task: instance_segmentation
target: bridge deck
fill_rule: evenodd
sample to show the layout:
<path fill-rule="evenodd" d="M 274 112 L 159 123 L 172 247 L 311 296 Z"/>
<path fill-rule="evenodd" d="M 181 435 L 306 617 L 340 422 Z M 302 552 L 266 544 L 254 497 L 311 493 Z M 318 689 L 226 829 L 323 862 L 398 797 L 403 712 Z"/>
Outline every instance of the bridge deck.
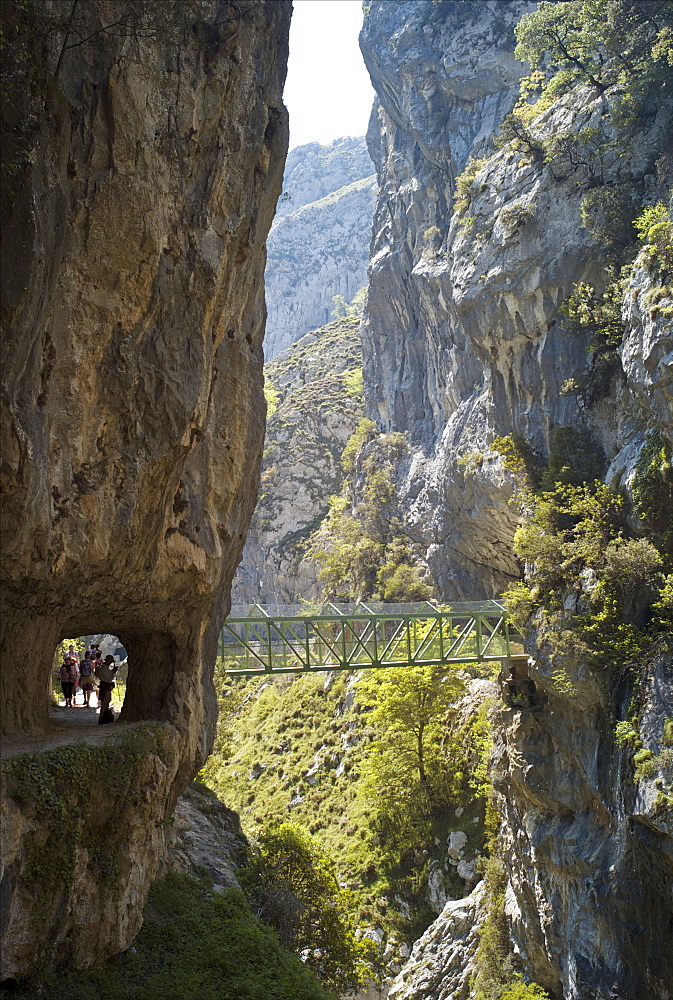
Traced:
<path fill-rule="evenodd" d="M 508 620 L 506 608 L 498 600 L 479 602 L 384 604 L 370 601 L 353 604 L 233 606 L 220 636 L 220 654 L 228 674 L 290 673 L 323 670 L 350 670 L 366 668 L 499 661 L 522 655 L 521 637 Z"/>

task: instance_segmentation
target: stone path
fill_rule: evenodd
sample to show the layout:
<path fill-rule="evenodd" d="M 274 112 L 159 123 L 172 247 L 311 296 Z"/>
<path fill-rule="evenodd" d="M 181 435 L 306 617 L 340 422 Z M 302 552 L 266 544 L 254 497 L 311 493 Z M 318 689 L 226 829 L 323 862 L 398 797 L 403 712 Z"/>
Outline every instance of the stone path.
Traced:
<path fill-rule="evenodd" d="M 123 728 L 128 729 L 143 725 L 143 723 L 120 723 L 98 726 L 98 710 L 94 708 L 86 708 L 80 703 L 72 708 L 65 708 L 64 704 L 49 709 L 50 726 L 44 733 L 20 739 L 3 740 L 0 749 L 0 759 L 6 759 L 24 753 L 46 750 L 79 741 L 96 742 L 103 740 Z M 113 701 L 114 712 L 118 713 L 120 706 Z"/>

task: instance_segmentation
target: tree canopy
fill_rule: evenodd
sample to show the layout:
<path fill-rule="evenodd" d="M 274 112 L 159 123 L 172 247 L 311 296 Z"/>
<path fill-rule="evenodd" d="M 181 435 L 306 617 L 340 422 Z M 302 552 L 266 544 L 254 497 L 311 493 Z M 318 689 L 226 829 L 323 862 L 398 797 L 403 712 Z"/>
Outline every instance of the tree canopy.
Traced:
<path fill-rule="evenodd" d="M 558 90 L 580 81 L 589 82 L 602 93 L 621 71 L 632 76 L 646 59 L 667 59 L 670 49 L 670 29 L 673 22 L 673 3 L 669 0 L 565 0 L 557 2 L 541 1 L 536 10 L 524 15 L 515 30 L 518 43 L 515 52 L 517 58 L 528 61 L 533 69 L 543 66 L 555 74 L 554 82 Z"/>

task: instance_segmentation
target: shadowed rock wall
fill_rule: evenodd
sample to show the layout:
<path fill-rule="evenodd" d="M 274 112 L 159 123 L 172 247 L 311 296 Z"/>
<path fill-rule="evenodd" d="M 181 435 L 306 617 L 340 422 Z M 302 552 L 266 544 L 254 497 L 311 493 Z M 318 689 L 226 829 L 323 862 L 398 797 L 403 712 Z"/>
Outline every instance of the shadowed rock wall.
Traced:
<path fill-rule="evenodd" d="M 112 35 L 99 30 L 109 10 L 94 0 L 84 8 L 93 36 L 87 44 L 65 48 L 63 36 L 51 31 L 35 57 L 40 66 L 33 89 L 17 96 L 36 123 L 25 167 L 9 175 L 3 194 L 2 321 L 3 325 L 2 442 L 3 547 L 2 732 L 15 739 L 48 728 L 45 690 L 56 643 L 65 636 L 105 632 L 117 634 L 129 652 L 130 672 L 123 718 L 130 722 L 150 718 L 171 724 L 174 761 L 152 816 L 159 821 L 209 751 L 215 712 L 211 676 L 217 632 L 228 607 L 229 589 L 255 501 L 264 430 L 262 354 L 264 245 L 281 187 L 287 140 L 287 117 L 281 101 L 291 4 L 283 2 L 207 0 L 173 5 L 179 21 L 168 32 Z M 137 915 L 156 864 L 144 868 L 129 904 Z M 22 684 L 17 686 L 16 652 L 29 648 L 37 655 L 21 657 Z M 20 837 L 10 861 L 22 865 Z M 62 905 L 77 908 L 77 899 L 65 896 Z"/>

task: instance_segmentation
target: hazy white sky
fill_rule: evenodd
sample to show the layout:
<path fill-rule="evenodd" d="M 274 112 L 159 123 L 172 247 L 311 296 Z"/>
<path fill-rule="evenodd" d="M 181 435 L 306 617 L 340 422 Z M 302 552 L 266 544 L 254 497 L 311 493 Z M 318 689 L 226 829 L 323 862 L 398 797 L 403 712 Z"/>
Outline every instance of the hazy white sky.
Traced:
<path fill-rule="evenodd" d="M 358 34 L 363 20 L 361 0 L 294 0 L 290 37 L 289 66 L 284 98 L 290 117 L 290 148 L 314 141 L 325 143 L 342 136 L 356 136 L 365 134 L 374 94 L 358 45 Z"/>

